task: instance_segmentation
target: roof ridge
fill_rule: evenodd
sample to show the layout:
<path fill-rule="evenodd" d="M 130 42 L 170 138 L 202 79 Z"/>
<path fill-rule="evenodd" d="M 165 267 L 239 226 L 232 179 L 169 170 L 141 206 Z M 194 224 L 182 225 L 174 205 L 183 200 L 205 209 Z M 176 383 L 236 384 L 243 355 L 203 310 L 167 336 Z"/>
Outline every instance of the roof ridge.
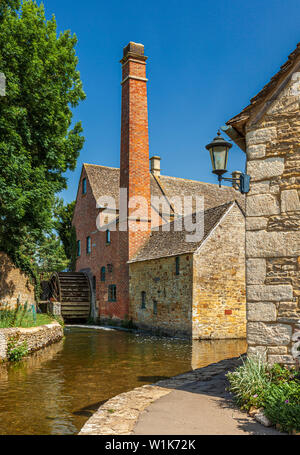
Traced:
<path fill-rule="evenodd" d="M 120 168 L 113 167 L 111 166 L 107 166 L 95 164 L 87 163 L 83 163 L 83 166 L 89 166 L 98 167 L 112 169 L 116 170 L 120 170 Z"/>

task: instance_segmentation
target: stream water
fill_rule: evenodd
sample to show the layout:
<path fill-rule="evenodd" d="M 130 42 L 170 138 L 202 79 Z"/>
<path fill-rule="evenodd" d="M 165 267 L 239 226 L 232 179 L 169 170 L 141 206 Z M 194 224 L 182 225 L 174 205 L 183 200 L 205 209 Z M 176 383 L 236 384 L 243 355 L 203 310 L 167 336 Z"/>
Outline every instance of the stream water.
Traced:
<path fill-rule="evenodd" d="M 35 353 L 18 363 L 0 364 L 0 434 L 24 434 L 28 435 L 55 434 L 76 434 L 101 403 L 118 394 L 142 385 L 147 384 L 228 358 L 238 356 L 246 351 L 246 344 L 244 340 L 197 341 L 192 343 L 186 340 L 155 337 L 121 331 L 71 327 L 65 327 L 65 339 Z"/>

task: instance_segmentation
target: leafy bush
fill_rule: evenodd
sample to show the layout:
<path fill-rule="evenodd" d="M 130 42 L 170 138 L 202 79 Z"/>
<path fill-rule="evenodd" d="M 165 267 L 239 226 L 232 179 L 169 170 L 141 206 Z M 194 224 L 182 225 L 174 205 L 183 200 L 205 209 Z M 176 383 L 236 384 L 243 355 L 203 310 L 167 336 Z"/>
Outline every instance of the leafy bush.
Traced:
<path fill-rule="evenodd" d="M 28 354 L 28 347 L 26 341 L 20 343 L 17 337 L 12 337 L 8 340 L 7 347 L 7 358 L 11 361 L 20 361 L 24 356 Z"/>
<path fill-rule="evenodd" d="M 229 372 L 227 375 L 230 385 L 229 390 L 234 394 L 236 402 L 240 408 L 248 411 L 252 405 L 258 408 L 264 407 L 267 390 L 270 384 L 270 367 L 264 362 L 260 356 L 254 357 L 247 357 L 245 361 L 243 359 L 243 364 L 233 372 Z"/>
<path fill-rule="evenodd" d="M 288 382 L 283 382 L 279 385 L 273 384 L 269 387 L 267 396 L 266 397 L 265 414 L 273 424 L 280 424 L 283 431 L 292 432 L 293 430 L 300 431 L 300 383 L 297 381 L 292 381 Z"/>

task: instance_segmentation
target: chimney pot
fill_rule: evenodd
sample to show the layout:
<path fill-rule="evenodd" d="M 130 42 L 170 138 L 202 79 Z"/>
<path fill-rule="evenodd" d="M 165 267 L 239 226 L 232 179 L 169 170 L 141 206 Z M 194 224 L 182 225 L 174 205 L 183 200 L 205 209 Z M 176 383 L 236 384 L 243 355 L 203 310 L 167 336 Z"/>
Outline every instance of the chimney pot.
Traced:
<path fill-rule="evenodd" d="M 161 159 L 159 156 L 154 156 L 150 158 L 151 165 L 150 169 L 152 174 L 156 176 L 160 176 L 160 171 L 161 171 L 160 167 L 160 163 Z"/>

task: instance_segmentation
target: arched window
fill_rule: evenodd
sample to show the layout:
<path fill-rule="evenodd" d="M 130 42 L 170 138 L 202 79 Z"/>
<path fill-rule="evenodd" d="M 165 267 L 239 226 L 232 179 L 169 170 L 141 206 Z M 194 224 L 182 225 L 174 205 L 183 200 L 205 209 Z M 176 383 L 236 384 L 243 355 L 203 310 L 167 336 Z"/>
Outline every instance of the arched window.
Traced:
<path fill-rule="evenodd" d="M 111 242 L 110 230 L 106 230 L 106 243 L 108 244 L 112 243 Z"/>
<path fill-rule="evenodd" d="M 81 254 L 81 242 L 79 239 L 77 242 L 77 256 L 79 257 Z"/>
<path fill-rule="evenodd" d="M 153 302 L 153 314 L 157 315 L 157 302 L 155 299 Z"/>
<path fill-rule="evenodd" d="M 101 282 L 105 282 L 106 276 L 105 277 L 106 273 L 106 270 L 104 266 L 102 268 L 101 266 L 100 276 Z"/>

